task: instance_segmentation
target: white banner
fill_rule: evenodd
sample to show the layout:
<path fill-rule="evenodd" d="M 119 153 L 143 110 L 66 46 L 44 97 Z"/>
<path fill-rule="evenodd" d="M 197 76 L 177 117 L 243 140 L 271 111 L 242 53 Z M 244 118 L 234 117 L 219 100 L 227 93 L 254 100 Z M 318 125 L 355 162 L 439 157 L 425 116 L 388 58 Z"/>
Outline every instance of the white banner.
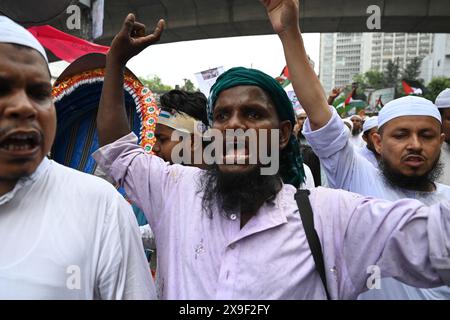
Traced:
<path fill-rule="evenodd" d="M 210 92 L 211 87 L 213 86 L 219 76 L 223 73 L 224 73 L 224 68 L 222 67 L 216 67 L 218 68 L 214 68 L 199 72 L 195 74 L 197 81 L 198 82 L 200 91 L 208 97 Z"/>
<path fill-rule="evenodd" d="M 368 96 L 369 109 L 375 111 L 375 109 L 378 99 L 381 97 L 382 104 L 384 105 L 388 102 L 394 99 L 395 92 L 394 88 L 384 88 L 386 89 L 382 89 L 374 91 Z"/>
<path fill-rule="evenodd" d="M 104 9 L 104 0 L 97 0 L 93 3 L 92 14 L 93 34 L 93 38 L 96 39 L 102 36 L 103 35 L 103 31 Z"/>

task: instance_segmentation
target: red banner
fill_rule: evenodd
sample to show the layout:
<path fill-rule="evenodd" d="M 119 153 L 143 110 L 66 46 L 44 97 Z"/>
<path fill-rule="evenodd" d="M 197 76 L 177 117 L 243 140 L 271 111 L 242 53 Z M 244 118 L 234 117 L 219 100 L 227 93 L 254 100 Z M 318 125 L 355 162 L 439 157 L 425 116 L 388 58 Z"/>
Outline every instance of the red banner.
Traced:
<path fill-rule="evenodd" d="M 48 25 L 43 26 L 36 26 L 28 28 L 28 29 L 38 40 L 45 48 L 49 50 L 57 57 L 70 63 L 82 56 L 89 53 L 107 53 L 110 47 L 95 44 L 68 34 L 63 32 Z"/>

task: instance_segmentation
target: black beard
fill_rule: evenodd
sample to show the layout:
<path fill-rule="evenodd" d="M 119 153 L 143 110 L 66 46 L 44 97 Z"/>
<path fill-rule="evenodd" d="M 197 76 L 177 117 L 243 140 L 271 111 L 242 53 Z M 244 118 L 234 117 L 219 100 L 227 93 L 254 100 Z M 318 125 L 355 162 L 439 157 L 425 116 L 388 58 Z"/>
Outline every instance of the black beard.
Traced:
<path fill-rule="evenodd" d="M 352 129 L 352 135 L 355 136 L 359 134 L 362 130 L 363 129 Z"/>
<path fill-rule="evenodd" d="M 402 174 L 382 158 L 378 161 L 379 165 L 379 168 L 383 175 L 383 177 L 386 183 L 395 188 L 399 188 L 417 191 L 428 191 L 431 183 L 432 185 L 442 173 L 443 169 L 443 164 L 439 161 L 439 157 L 433 165 L 431 170 L 421 176 L 406 176 Z"/>
<path fill-rule="evenodd" d="M 216 164 L 207 168 L 202 174 L 200 181 L 198 192 L 203 192 L 202 203 L 203 210 L 211 217 L 213 212 L 212 208 L 216 207 L 228 217 L 239 212 L 255 214 L 265 201 L 275 197 L 282 187 L 282 181 L 279 175 L 260 175 L 260 167 L 256 167 L 249 172 L 241 173 L 222 173 Z"/>

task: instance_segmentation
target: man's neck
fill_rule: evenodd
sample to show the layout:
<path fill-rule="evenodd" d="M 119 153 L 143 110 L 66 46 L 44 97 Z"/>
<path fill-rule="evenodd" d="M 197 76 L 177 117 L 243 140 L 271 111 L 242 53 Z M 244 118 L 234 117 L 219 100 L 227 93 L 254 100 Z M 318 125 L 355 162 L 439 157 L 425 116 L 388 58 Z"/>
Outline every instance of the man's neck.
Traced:
<path fill-rule="evenodd" d="M 0 197 L 13 190 L 18 180 L 14 180 L 0 179 Z"/>

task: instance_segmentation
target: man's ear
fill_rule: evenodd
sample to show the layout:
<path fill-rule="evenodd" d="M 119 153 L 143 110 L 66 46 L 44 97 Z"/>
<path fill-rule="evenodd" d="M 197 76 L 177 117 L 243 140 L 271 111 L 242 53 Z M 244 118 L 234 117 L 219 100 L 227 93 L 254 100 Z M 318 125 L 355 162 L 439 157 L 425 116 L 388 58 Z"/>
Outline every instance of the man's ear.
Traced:
<path fill-rule="evenodd" d="M 362 138 L 367 144 L 368 140 L 367 137 L 364 133 L 362 136 Z"/>
<path fill-rule="evenodd" d="M 373 133 L 373 135 L 372 136 L 375 149 L 377 152 L 377 153 L 381 155 L 381 137 L 380 133 Z"/>
<path fill-rule="evenodd" d="M 290 137 L 292 133 L 292 125 L 290 121 L 289 120 L 285 120 L 285 121 L 280 122 L 280 137 L 279 135 L 280 143 L 280 150 L 285 148 L 289 141 Z"/>

